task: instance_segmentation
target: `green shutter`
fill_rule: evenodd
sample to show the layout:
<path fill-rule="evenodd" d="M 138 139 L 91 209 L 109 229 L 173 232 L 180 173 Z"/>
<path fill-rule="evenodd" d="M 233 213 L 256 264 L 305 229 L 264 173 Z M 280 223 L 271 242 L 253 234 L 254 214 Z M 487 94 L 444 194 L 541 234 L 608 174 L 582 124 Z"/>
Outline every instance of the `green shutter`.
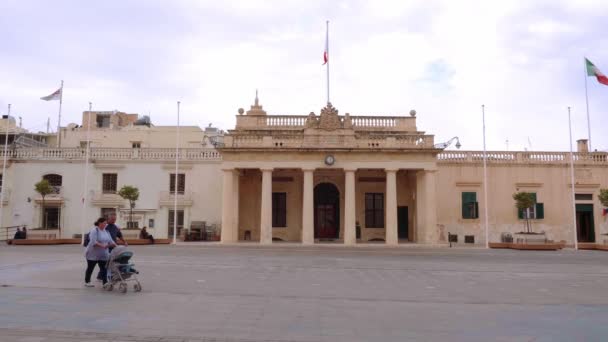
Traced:
<path fill-rule="evenodd" d="M 524 214 L 523 209 L 517 209 L 518 220 L 519 219 L 524 219 Z"/>
<path fill-rule="evenodd" d="M 471 217 L 469 208 L 468 203 L 475 203 L 476 201 L 476 192 L 462 192 L 461 194 L 462 198 L 461 209 L 462 214 L 462 218 L 467 219 L 473 218 L 475 217 Z"/>
<path fill-rule="evenodd" d="M 475 205 L 475 217 L 473 218 L 479 218 L 479 209 L 478 202 L 475 202 L 474 207 Z"/>
<path fill-rule="evenodd" d="M 536 219 L 544 219 L 544 204 L 542 203 L 536 203 Z"/>

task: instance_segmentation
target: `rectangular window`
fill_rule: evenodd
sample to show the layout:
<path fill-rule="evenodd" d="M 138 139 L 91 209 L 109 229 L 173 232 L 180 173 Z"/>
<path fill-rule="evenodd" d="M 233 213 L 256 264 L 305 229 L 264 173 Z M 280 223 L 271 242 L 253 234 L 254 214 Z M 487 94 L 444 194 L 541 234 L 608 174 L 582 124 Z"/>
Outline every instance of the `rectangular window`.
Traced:
<path fill-rule="evenodd" d="M 593 195 L 591 194 L 575 194 L 575 200 L 591 200 L 593 199 Z"/>
<path fill-rule="evenodd" d="M 365 193 L 365 218 L 366 228 L 384 228 L 384 193 Z"/>
<path fill-rule="evenodd" d="M 105 194 L 113 194 L 117 192 L 117 174 L 113 173 L 106 173 L 102 174 L 102 192 Z"/>
<path fill-rule="evenodd" d="M 138 223 L 140 222 L 136 221 L 128 221 L 127 224 L 127 229 L 134 228 L 139 228 Z"/>
<path fill-rule="evenodd" d="M 109 218 L 110 214 L 115 214 L 116 216 L 116 209 L 114 208 L 101 208 L 101 217 Z"/>
<path fill-rule="evenodd" d="M 137 148 L 137 149 L 141 148 L 141 142 L 132 142 L 132 148 L 135 148 L 133 149 Z"/>
<path fill-rule="evenodd" d="M 4 175 L 0 174 L 0 190 L 2 188 L 3 184 L 3 176 Z"/>
<path fill-rule="evenodd" d="M 182 210 L 177 210 L 177 235 L 180 235 L 182 230 L 184 226 L 184 211 Z M 173 236 L 174 220 L 174 210 L 169 210 L 168 213 L 168 227 L 169 237 Z"/>
<path fill-rule="evenodd" d="M 544 204 L 542 203 L 538 203 L 537 200 L 537 195 L 536 193 L 532 193 L 534 201 L 535 204 L 531 207 L 523 210 L 518 210 L 518 218 L 521 219 L 525 219 L 526 217 L 530 219 L 544 219 Z"/>
<path fill-rule="evenodd" d="M 281 193 L 277 192 L 278 193 L 272 193 L 272 227 L 287 227 L 286 216 L 286 193 L 282 192 Z"/>
<path fill-rule="evenodd" d="M 185 190 L 185 174 L 184 174 L 179 173 L 177 179 L 178 177 L 177 192 L 179 194 L 184 194 Z M 175 194 L 176 190 L 175 181 L 175 174 L 170 174 L 170 192 L 171 194 Z"/>
<path fill-rule="evenodd" d="M 60 225 L 61 208 L 59 207 L 45 207 L 43 211 L 43 228 L 52 229 L 56 229 L 61 228 Z"/>
<path fill-rule="evenodd" d="M 106 128 L 110 127 L 110 115 L 97 115 L 96 118 L 96 123 L 98 128 Z"/>
<path fill-rule="evenodd" d="M 476 199 L 476 192 L 462 192 L 461 197 L 462 195 L 462 207 L 461 205 L 462 217 L 464 219 L 475 219 L 479 218 L 478 209 L 478 203 Z"/>

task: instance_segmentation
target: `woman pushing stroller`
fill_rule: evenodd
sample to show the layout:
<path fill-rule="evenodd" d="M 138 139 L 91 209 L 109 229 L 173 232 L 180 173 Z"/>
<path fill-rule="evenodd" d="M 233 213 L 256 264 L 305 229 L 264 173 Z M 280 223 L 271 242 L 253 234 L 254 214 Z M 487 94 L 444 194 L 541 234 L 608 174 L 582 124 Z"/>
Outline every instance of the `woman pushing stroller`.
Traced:
<path fill-rule="evenodd" d="M 111 236 L 105 229 L 107 225 L 107 220 L 103 217 L 94 222 L 95 228 L 94 226 L 90 231 L 88 235 L 89 241 L 85 250 L 85 255 L 87 262 L 87 268 L 85 274 L 85 287 L 94 287 L 94 285 L 90 283 L 92 273 L 96 265 L 99 266 L 103 284 L 105 285 L 107 281 L 107 273 L 106 264 L 109 258 L 109 247 L 115 247 L 116 245 Z"/>

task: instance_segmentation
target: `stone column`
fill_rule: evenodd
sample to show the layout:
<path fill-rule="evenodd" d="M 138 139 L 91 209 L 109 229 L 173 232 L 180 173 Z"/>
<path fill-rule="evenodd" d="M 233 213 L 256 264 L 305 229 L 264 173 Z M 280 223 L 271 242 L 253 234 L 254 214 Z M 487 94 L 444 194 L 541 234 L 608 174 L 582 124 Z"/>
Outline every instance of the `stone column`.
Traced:
<path fill-rule="evenodd" d="M 240 199 L 239 193 L 240 189 L 239 185 L 240 181 L 240 173 L 238 169 L 233 172 L 233 198 L 234 202 L 233 207 L 233 229 L 234 235 L 233 240 L 237 243 L 239 240 L 239 203 Z"/>
<path fill-rule="evenodd" d="M 352 245 L 356 244 L 356 216 L 355 212 L 356 208 L 355 203 L 355 169 L 345 169 L 345 202 L 344 225 L 344 245 Z"/>
<path fill-rule="evenodd" d="M 262 173 L 261 215 L 260 230 L 260 244 L 272 244 L 272 168 L 268 169 L 261 169 Z"/>
<path fill-rule="evenodd" d="M 303 169 L 303 196 L 302 219 L 302 244 L 314 244 L 314 186 L 313 177 L 314 169 Z"/>
<path fill-rule="evenodd" d="M 417 241 L 421 243 L 438 243 L 438 236 L 436 220 L 436 206 L 435 171 L 424 170 L 422 171 L 418 171 L 416 175 L 417 180 L 416 189 L 416 231 Z"/>
<path fill-rule="evenodd" d="M 397 169 L 386 169 L 386 231 L 386 235 L 385 239 L 387 245 L 398 245 L 398 231 L 397 208 L 397 190 L 396 177 Z"/>
<path fill-rule="evenodd" d="M 234 242 L 233 225 L 233 206 L 234 202 L 233 197 L 233 186 L 234 178 L 232 169 L 224 169 L 223 172 L 222 202 L 222 211 L 221 234 L 221 243 L 227 243 Z"/>

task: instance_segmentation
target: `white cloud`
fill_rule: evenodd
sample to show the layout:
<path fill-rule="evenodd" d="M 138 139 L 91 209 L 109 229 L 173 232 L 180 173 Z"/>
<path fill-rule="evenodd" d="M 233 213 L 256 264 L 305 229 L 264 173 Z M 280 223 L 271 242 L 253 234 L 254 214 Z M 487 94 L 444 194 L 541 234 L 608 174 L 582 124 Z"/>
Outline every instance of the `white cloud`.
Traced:
<path fill-rule="evenodd" d="M 340 111 L 360 115 L 406 115 L 412 107 L 418 110 L 418 128 L 435 135 L 438 143 L 458 134 L 465 149 L 481 149 L 481 103 L 487 106 L 488 148 L 504 149 L 507 138 L 511 149 L 524 149 L 529 135 L 535 149 L 567 150 L 566 106 L 573 106 L 575 137 L 586 137 L 586 130 L 582 55 L 588 55 L 600 69 L 608 71 L 608 53 L 600 48 L 608 42 L 604 35 L 602 14 L 608 9 L 606 1 L 401 1 L 234 1 L 181 1 L 176 3 L 152 2 L 144 9 L 140 3 L 110 3 L 88 18 L 83 8 L 58 8 L 50 27 L 45 14 L 11 15 L 2 13 L 34 10 L 16 2 L 0 7 L 0 31 L 6 32 L 6 53 L 0 54 L 0 107 L 11 102 L 30 127 L 45 125 L 47 117 L 56 118 L 56 106 L 37 99 L 53 90 L 62 78 L 66 80 L 64 123 L 79 120 L 90 99 L 98 109 L 118 109 L 151 114 L 156 124 L 174 124 L 175 101 L 182 100 L 182 123 L 206 125 L 209 121 L 228 129 L 233 127 L 237 108 L 249 106 L 258 87 L 263 106 L 271 114 L 304 114 L 321 109 L 325 101 L 325 69 L 321 65 L 326 19 L 330 20 L 332 102 Z M 607 88 L 589 78 L 589 94 L 595 146 L 608 149 L 608 138 L 602 134 L 603 110 L 608 105 Z M 40 41 L 38 32 L 44 29 L 58 41 L 49 43 Z M 118 20 L 111 15 L 119 9 L 121 14 Z"/>

